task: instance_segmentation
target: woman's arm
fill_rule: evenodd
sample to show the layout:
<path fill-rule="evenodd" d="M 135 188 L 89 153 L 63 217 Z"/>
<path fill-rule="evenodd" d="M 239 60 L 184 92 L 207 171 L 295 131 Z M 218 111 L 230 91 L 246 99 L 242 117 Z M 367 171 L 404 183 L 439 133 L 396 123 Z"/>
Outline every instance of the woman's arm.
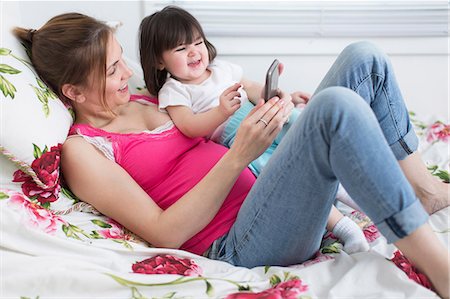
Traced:
<path fill-rule="evenodd" d="M 219 126 L 240 107 L 239 93 L 237 90 L 240 86 L 240 84 L 234 84 L 225 90 L 220 97 L 220 105 L 205 112 L 194 114 L 190 108 L 185 106 L 168 106 L 166 109 L 178 129 L 185 135 L 192 138 L 197 137 L 203 137 L 211 135 L 217 128 Z"/>
<path fill-rule="evenodd" d="M 235 159 L 226 154 L 209 173 L 191 190 L 165 211 L 158 207 L 148 195 L 132 178 L 124 169 L 114 162 L 107 159 L 98 150 L 81 138 L 71 138 L 63 145 L 62 168 L 66 180 L 72 191 L 81 199 L 91 204 L 102 213 L 114 219 L 152 244 L 159 247 L 177 248 L 202 229 L 213 219 L 232 187 L 236 179 L 244 168 L 242 164 L 233 162 Z"/>
<path fill-rule="evenodd" d="M 72 191 L 81 199 L 91 204 L 102 213 L 114 219 L 150 243 L 159 247 L 178 248 L 207 225 L 215 216 L 241 172 L 270 145 L 282 126 L 283 118 L 281 111 L 282 105 L 274 101 L 264 104 L 260 103 L 243 122 L 232 147 L 198 184 L 165 211 L 159 208 L 143 189 L 134 181 L 124 169 L 114 162 L 109 160 L 95 148 L 80 137 L 68 139 L 63 146 L 62 167 L 65 179 Z M 258 120 L 262 117 L 270 122 L 268 127 Z"/>

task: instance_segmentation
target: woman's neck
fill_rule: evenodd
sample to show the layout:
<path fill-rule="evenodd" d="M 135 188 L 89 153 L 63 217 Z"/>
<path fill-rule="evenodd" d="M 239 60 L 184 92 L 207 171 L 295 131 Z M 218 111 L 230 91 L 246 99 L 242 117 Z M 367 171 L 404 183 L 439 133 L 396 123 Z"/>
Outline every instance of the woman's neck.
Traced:
<path fill-rule="evenodd" d="M 102 110 L 94 110 L 82 109 L 82 107 L 78 107 L 76 115 L 75 123 L 80 124 L 88 124 L 93 127 L 102 129 L 107 127 L 117 120 L 117 119 L 122 113 L 124 107 L 121 107 L 121 109 L 117 109 L 114 111 L 109 111 L 104 109 Z"/>

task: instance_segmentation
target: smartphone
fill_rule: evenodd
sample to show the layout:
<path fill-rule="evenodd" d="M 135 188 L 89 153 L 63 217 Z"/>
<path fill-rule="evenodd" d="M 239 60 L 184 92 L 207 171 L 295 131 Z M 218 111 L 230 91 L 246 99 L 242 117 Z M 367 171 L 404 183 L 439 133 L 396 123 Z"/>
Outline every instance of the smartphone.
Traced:
<path fill-rule="evenodd" d="M 267 101 L 271 98 L 277 95 L 278 88 L 279 68 L 278 70 L 279 62 L 276 58 L 272 63 L 267 72 L 266 75 L 265 85 L 264 90 L 264 100 Z"/>

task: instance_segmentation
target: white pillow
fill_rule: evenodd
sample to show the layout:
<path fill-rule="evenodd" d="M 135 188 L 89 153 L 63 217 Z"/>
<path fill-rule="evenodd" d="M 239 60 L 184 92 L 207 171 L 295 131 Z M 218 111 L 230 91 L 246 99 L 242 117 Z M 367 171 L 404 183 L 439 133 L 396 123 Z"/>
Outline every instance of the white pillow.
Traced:
<path fill-rule="evenodd" d="M 61 189 L 60 183 L 60 148 L 67 136 L 70 127 L 73 121 L 71 114 L 62 102 L 38 77 L 32 66 L 24 48 L 10 30 L 15 26 L 20 26 L 20 11 L 9 7 L 8 14 L 4 14 L 2 33 L 2 43 L 0 47 L 0 109 L 1 113 L 0 128 L 0 153 L 3 157 L 0 161 L 0 188 L 7 189 L 20 190 L 31 199 L 48 208 L 52 202 L 56 207 L 64 203 L 55 203 L 60 196 L 61 190 L 67 195 L 69 191 Z M 141 71 L 137 68 L 130 84 L 130 91 L 140 91 L 145 84 L 141 76 Z M 15 166 L 16 170 L 12 176 L 11 171 Z M 73 204 L 72 200 L 66 204 Z"/>

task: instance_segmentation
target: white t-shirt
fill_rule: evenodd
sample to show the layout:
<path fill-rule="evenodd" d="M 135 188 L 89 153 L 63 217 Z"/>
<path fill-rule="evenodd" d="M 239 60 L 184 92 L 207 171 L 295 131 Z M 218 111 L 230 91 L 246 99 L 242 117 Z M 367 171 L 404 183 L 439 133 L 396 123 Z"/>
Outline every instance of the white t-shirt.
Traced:
<path fill-rule="evenodd" d="M 178 81 L 173 78 L 169 77 L 159 92 L 158 97 L 160 111 L 164 111 L 167 106 L 186 106 L 192 109 L 193 114 L 205 112 L 215 107 L 219 106 L 219 98 L 225 89 L 242 80 L 243 75 L 243 71 L 241 67 L 235 64 L 216 59 L 207 68 L 212 72 L 206 80 L 199 84 L 185 84 Z M 210 138 L 216 142 L 220 136 L 226 123 L 225 121 L 222 125 L 217 128 Z M 242 89 L 240 90 L 241 98 L 241 104 L 248 100 L 246 92 Z"/>

